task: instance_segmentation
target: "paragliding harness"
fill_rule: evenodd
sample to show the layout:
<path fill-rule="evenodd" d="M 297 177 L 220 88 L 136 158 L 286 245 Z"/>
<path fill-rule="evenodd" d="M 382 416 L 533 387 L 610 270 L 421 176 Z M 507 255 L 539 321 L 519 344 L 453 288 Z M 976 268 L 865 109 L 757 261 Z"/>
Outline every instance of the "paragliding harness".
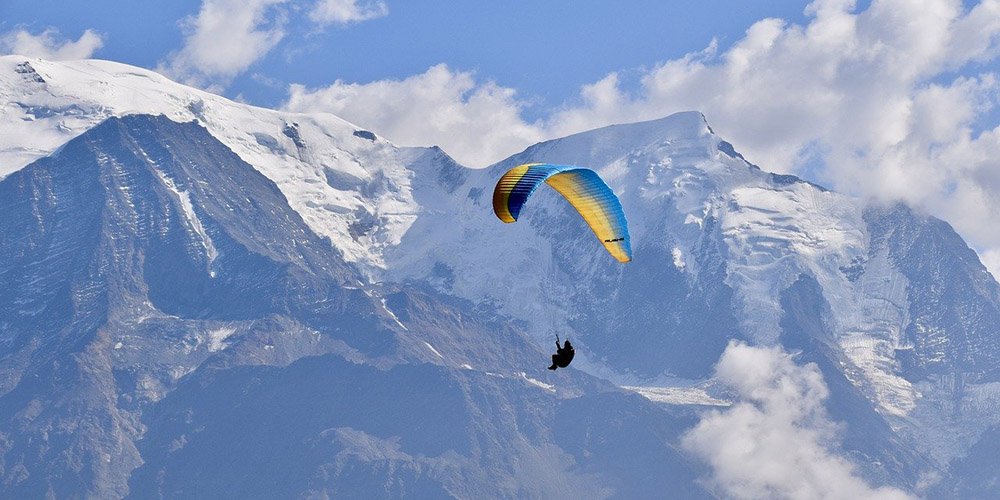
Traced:
<path fill-rule="evenodd" d="M 569 340 L 565 341 L 561 347 L 559 337 L 557 333 L 556 340 L 557 353 L 552 356 L 552 365 L 547 369 L 554 370 L 558 368 L 565 368 L 570 364 L 575 354 L 575 350 Z"/>

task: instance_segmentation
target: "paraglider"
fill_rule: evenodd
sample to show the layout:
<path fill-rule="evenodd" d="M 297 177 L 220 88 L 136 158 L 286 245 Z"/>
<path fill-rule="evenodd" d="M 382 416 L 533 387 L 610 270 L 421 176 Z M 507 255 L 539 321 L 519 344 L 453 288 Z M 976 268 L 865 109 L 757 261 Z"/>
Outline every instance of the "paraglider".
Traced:
<path fill-rule="evenodd" d="M 626 219 L 619 200 L 607 184 L 592 170 L 584 168 L 540 163 L 519 165 L 507 171 L 499 180 L 494 190 L 493 201 L 494 214 L 505 223 L 512 223 L 516 221 L 525 203 L 532 193 L 543 181 L 564 196 L 584 219 L 608 252 L 621 263 L 628 263 L 631 259 L 631 248 Z"/>
<path fill-rule="evenodd" d="M 575 350 L 569 340 L 565 341 L 561 347 L 558 335 L 556 335 L 556 341 L 557 353 L 552 355 L 552 365 L 547 369 L 551 370 L 555 370 L 558 368 L 566 368 L 571 362 L 575 354 Z"/>
<path fill-rule="evenodd" d="M 516 222 L 525 203 L 538 186 L 544 182 L 561 194 L 575 208 L 597 237 L 609 254 L 622 263 L 630 262 L 632 258 L 627 222 L 620 201 L 608 185 L 593 170 L 572 166 L 555 165 L 542 163 L 530 163 L 511 168 L 498 180 L 493 195 L 493 207 L 495 215 L 506 224 Z M 556 354 L 552 355 L 552 364 L 548 369 L 567 368 L 575 355 L 575 350 L 569 340 L 560 345 L 559 338 L 556 334 Z"/>

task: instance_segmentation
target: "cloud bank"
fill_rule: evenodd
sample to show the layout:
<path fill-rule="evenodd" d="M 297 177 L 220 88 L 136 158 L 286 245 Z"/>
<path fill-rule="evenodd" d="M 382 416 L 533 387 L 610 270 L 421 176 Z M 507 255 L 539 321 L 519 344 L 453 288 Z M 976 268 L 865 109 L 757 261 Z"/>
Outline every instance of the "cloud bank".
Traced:
<path fill-rule="evenodd" d="M 0 53 L 7 54 L 15 54 L 51 60 L 67 60 L 86 59 L 92 57 L 95 51 L 103 47 L 103 39 L 101 35 L 88 29 L 75 41 L 65 40 L 55 28 L 49 28 L 36 35 L 22 29 L 0 34 Z"/>
<path fill-rule="evenodd" d="M 294 110 L 330 111 L 406 145 L 438 144 L 463 163 L 481 168 L 536 142 L 610 124 L 658 118 L 677 111 L 695 109 L 704 112 L 715 130 L 752 161 L 771 171 L 801 174 L 845 192 L 887 201 L 902 200 L 944 217 L 986 255 L 996 276 L 1000 274 L 1000 233 L 990 221 L 1000 219 L 1000 126 L 981 126 L 1000 101 L 1000 77 L 992 70 L 1000 58 L 1000 0 L 983 0 L 966 8 L 960 0 L 875 0 L 861 12 L 852 0 L 816 0 L 806 8 L 807 23 L 797 24 L 766 18 L 751 25 L 744 36 L 724 51 L 714 42 L 701 51 L 666 61 L 641 74 L 637 89 L 626 90 L 617 72 L 582 87 L 578 100 L 554 111 L 542 121 L 524 121 L 522 111 L 527 104 L 513 90 L 440 65 L 404 80 L 385 80 L 361 84 L 338 81 L 328 87 L 312 89 L 293 84 L 285 107 Z"/>
<path fill-rule="evenodd" d="M 732 388 L 740 400 L 727 410 L 710 412 L 681 439 L 683 447 L 712 466 L 711 484 L 728 498 L 851 499 L 907 499 L 911 497 L 902 491 L 889 487 L 874 488 L 855 475 L 852 464 L 834 453 L 837 426 L 828 419 L 823 404 L 828 395 L 828 390 L 817 367 L 812 364 L 797 366 L 789 355 L 777 348 L 753 347 L 731 341 L 715 369 L 718 380 Z"/>

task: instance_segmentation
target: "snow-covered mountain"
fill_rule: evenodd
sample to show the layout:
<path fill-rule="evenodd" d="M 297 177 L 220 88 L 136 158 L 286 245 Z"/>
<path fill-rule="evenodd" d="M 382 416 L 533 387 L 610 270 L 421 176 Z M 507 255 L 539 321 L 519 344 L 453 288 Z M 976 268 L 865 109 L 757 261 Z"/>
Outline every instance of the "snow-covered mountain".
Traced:
<path fill-rule="evenodd" d="M 823 410 L 840 429 L 828 448 L 846 459 L 865 481 L 938 497 L 999 495 L 995 445 L 1000 434 L 1000 286 L 948 224 L 901 206 L 871 205 L 791 176 L 770 174 L 749 163 L 695 111 L 643 123 L 613 126 L 539 144 L 484 170 L 465 169 L 437 148 L 401 148 L 331 115 L 285 113 L 240 104 L 180 85 L 147 70 L 101 61 L 54 62 L 0 56 L 0 211 L 0 490 L 7 496 L 433 496 L 633 497 L 730 495 L 682 440 L 700 419 L 740 398 L 713 377 L 714 367 L 733 340 L 794 352 L 796 364 L 814 366 L 828 391 Z M 552 190 L 539 189 L 516 224 L 504 225 L 491 213 L 492 186 L 505 169 L 530 161 L 582 165 L 597 170 L 621 198 L 630 226 L 635 261 L 623 266 L 607 255 L 569 205 Z M 579 352 L 571 370 L 544 371 L 554 334 L 573 339 Z"/>
<path fill-rule="evenodd" d="M 380 254 L 385 246 L 395 244 L 411 224 L 419 207 L 412 201 L 407 174 L 397 149 L 371 132 L 352 125 L 332 115 L 286 113 L 245 105 L 170 81 L 155 72 L 113 62 L 93 60 L 57 63 L 15 56 L 1 56 L 0 61 L 0 122 L 5 123 L 0 135 L 0 179 L 55 150 L 109 117 L 136 114 L 163 115 L 179 123 L 195 120 L 242 159 L 276 183 L 313 232 L 330 239 L 348 261 L 377 268 L 382 266 Z"/>

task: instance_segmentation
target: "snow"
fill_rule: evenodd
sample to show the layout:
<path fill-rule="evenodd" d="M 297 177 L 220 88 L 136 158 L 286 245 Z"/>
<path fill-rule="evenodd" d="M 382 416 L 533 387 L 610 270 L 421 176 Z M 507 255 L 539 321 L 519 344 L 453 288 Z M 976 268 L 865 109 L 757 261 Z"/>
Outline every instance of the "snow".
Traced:
<path fill-rule="evenodd" d="M 408 331 L 408 328 L 401 322 L 397 316 L 388 306 L 385 298 L 381 298 L 380 302 L 384 311 L 393 319 L 395 323 L 403 329 Z M 428 345 L 433 351 L 433 348 L 428 343 Z M 440 356 L 440 354 L 437 355 Z"/>
<path fill-rule="evenodd" d="M 538 380 L 530 377 L 524 372 L 518 372 L 517 375 L 531 385 L 545 390 L 553 393 L 557 392 L 554 385 L 545 383 Z"/>
<path fill-rule="evenodd" d="M 748 322 L 743 325 L 750 336 L 762 344 L 776 343 L 781 315 L 779 294 L 804 273 L 815 277 L 825 288 L 848 286 L 838 270 L 854 257 L 865 254 L 864 229 L 859 203 L 838 193 L 824 192 L 809 184 L 798 183 L 778 188 L 758 182 L 754 185 L 734 187 L 730 191 L 727 208 L 721 215 L 722 229 L 730 254 L 729 281 L 738 292 Z"/>
<path fill-rule="evenodd" d="M 208 352 L 216 352 L 224 349 L 230 346 L 224 341 L 236 332 L 236 327 L 221 327 L 206 331 L 207 345 Z"/>
<path fill-rule="evenodd" d="M 438 351 L 429 343 L 425 341 L 423 341 L 424 345 L 434 354 L 438 357 L 444 360 L 444 356 Z"/>
<path fill-rule="evenodd" d="M 865 379 L 855 381 L 859 386 L 869 388 L 868 395 L 878 402 L 881 409 L 888 415 L 903 416 L 912 411 L 921 395 L 910 383 L 895 373 L 895 351 L 906 347 L 902 332 L 909 321 L 906 291 L 908 284 L 906 278 L 898 271 L 893 268 L 887 254 L 887 250 L 883 250 L 865 262 L 865 272 L 850 290 L 844 292 L 849 300 L 847 305 L 841 306 L 842 313 L 840 324 L 844 326 L 839 338 L 839 343 L 848 359 L 863 373 Z"/>
<path fill-rule="evenodd" d="M 678 387 L 630 386 L 621 386 L 623 389 L 635 392 L 654 402 L 675 405 L 727 406 L 733 404 L 729 401 L 723 400 L 712 397 L 703 388 L 676 386 Z"/>
<path fill-rule="evenodd" d="M 674 247 L 672 250 L 673 263 L 676 268 L 683 270 L 686 264 L 685 264 L 683 256 L 683 252 L 679 247 Z"/>
<path fill-rule="evenodd" d="M 189 193 L 185 191 L 181 191 L 171 179 L 158 170 L 153 169 L 167 188 L 176 195 L 180 204 L 181 210 L 187 222 L 187 227 L 195 233 L 203 246 L 208 263 L 210 276 L 215 277 L 215 271 L 211 270 L 212 264 L 218 256 L 218 252 L 197 215 L 192 204 Z"/>

